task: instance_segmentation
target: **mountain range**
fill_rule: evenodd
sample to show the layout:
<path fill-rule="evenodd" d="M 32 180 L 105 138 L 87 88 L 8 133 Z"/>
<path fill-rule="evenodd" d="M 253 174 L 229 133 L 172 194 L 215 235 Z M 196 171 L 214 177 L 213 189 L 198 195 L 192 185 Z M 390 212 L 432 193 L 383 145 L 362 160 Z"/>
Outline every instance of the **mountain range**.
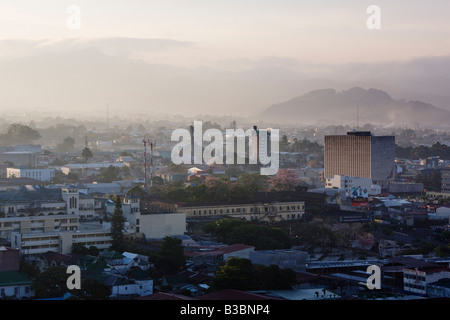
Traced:
<path fill-rule="evenodd" d="M 202 120 L 202 115 L 225 115 L 245 118 L 252 122 L 261 121 L 299 124 L 342 123 L 371 123 L 387 125 L 413 125 L 418 123 L 424 126 L 445 127 L 449 123 L 450 93 L 448 86 L 450 80 L 450 57 L 431 57 L 402 62 L 367 63 L 329 66 L 307 66 L 295 60 L 285 64 L 283 59 L 274 57 L 252 62 L 239 70 L 229 69 L 219 65 L 215 66 L 181 67 L 109 54 L 90 47 L 80 49 L 29 55 L 0 61 L 0 113 L 4 115 L 27 114 L 35 117 L 40 113 L 65 116 L 84 115 L 91 118 L 106 118 L 107 104 L 110 117 L 156 118 L 160 114 L 182 115 Z"/>
<path fill-rule="evenodd" d="M 417 126 L 424 127 L 435 127 L 439 128 L 446 127 L 450 124 L 450 111 L 416 100 L 412 101 L 394 99 L 385 91 L 372 88 L 366 90 L 358 86 L 339 92 L 333 89 L 323 89 L 315 90 L 281 103 L 271 105 L 259 114 L 259 118 L 263 121 L 269 121 L 282 123 L 315 124 L 361 124 L 368 123 L 386 126 L 406 126 L 413 128 Z"/>

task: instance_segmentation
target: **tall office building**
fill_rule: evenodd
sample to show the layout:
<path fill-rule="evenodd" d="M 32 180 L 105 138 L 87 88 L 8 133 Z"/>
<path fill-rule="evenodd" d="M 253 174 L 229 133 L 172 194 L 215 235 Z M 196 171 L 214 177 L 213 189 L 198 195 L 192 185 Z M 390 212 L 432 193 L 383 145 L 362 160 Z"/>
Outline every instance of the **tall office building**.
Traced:
<path fill-rule="evenodd" d="M 354 177 L 360 177 L 371 178 L 374 183 L 384 186 L 386 186 L 388 180 L 394 178 L 395 158 L 395 136 L 374 136 L 368 131 L 354 131 L 346 133 L 348 135 L 335 135 L 325 136 L 324 143 L 324 178 L 331 178 L 335 175 L 342 175 Z"/>
<path fill-rule="evenodd" d="M 450 168 L 442 168 L 440 169 L 441 175 L 441 192 L 446 193 L 450 193 Z"/>

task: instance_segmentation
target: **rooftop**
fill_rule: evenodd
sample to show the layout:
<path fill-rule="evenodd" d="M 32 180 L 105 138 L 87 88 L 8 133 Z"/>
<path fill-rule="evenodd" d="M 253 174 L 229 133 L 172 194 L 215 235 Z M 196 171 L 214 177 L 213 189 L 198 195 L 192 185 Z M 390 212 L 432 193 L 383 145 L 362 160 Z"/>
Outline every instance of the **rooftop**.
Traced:
<path fill-rule="evenodd" d="M 243 291 L 232 289 L 225 289 L 222 290 L 206 294 L 198 297 L 201 300 L 285 300 L 284 298 L 278 297 L 268 296 L 261 294 Z"/>
<path fill-rule="evenodd" d="M 0 272 L 0 286 L 9 286 L 16 285 L 31 284 L 32 282 L 28 277 L 26 274 L 17 272 L 15 271 L 2 271 L 4 272 Z"/>
<path fill-rule="evenodd" d="M 60 189 L 53 189 L 42 187 L 38 185 L 24 185 L 16 189 L 4 191 L 0 192 L 0 202 L 9 202 L 32 201 L 48 201 L 46 202 L 55 201 L 63 201 Z"/>

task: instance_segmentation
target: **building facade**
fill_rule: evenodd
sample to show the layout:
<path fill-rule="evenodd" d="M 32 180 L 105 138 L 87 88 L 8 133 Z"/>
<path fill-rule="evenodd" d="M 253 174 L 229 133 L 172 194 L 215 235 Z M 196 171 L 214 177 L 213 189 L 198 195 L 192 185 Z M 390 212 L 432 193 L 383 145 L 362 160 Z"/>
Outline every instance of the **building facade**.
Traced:
<path fill-rule="evenodd" d="M 403 277 L 404 289 L 405 291 L 424 296 L 427 295 L 427 289 L 428 285 L 442 279 L 446 278 L 450 278 L 450 269 L 439 269 L 415 268 L 413 269 L 405 268 Z"/>
<path fill-rule="evenodd" d="M 63 254 L 71 254 L 73 245 L 80 244 L 87 247 L 94 246 L 101 250 L 105 250 L 110 248 L 112 241 L 112 239 L 109 228 L 104 228 L 100 229 L 72 232 L 60 232 L 38 233 L 31 233 L 25 234 L 17 232 L 13 232 L 11 235 L 11 246 L 18 248 L 23 256 L 32 257 L 51 251 Z"/>
<path fill-rule="evenodd" d="M 296 220 L 301 219 L 305 212 L 305 201 L 287 201 L 285 202 L 251 203 L 221 204 L 187 205 L 178 208 L 178 211 L 182 211 L 186 213 L 187 219 L 191 218 L 219 216 L 226 216 L 244 219 L 248 221 L 269 221 Z"/>
<path fill-rule="evenodd" d="M 370 178 L 375 184 L 379 184 L 385 186 L 389 180 L 394 178 L 395 160 L 395 136 L 374 136 L 369 132 L 348 132 L 347 135 L 333 135 L 325 136 L 324 141 L 324 178 L 330 178 L 336 175 L 342 175 L 354 177 Z"/>
<path fill-rule="evenodd" d="M 444 193 L 450 193 L 450 168 L 442 168 L 440 169 L 441 175 L 441 192 Z"/>
<path fill-rule="evenodd" d="M 353 197 L 354 192 L 360 190 L 365 190 L 364 194 L 367 198 L 367 196 L 379 195 L 381 192 L 381 188 L 379 185 L 373 184 L 372 179 L 368 178 L 356 177 L 352 177 L 340 175 L 335 175 L 334 177 L 326 179 L 325 188 L 331 188 L 344 189 L 347 197 Z"/>
<path fill-rule="evenodd" d="M 55 176 L 55 169 L 47 168 L 36 168 L 32 169 L 28 168 L 7 168 L 7 178 L 29 178 L 44 182 L 50 182 Z"/>

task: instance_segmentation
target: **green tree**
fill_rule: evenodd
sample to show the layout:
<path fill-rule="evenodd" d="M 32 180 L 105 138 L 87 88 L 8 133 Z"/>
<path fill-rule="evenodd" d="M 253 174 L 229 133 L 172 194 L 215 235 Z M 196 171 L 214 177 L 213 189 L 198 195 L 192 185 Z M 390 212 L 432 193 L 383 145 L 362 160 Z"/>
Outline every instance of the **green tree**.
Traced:
<path fill-rule="evenodd" d="M 234 257 L 227 260 L 225 264 L 219 268 L 212 280 L 212 287 L 216 290 L 226 289 L 249 290 L 275 290 L 292 289 L 292 286 L 297 283 L 295 272 L 291 269 L 287 268 L 280 268 L 275 265 L 266 266 L 262 265 L 254 264 L 248 259 Z"/>
<path fill-rule="evenodd" d="M 255 272 L 257 276 L 260 290 L 287 290 L 292 289 L 292 286 L 296 284 L 297 280 L 295 271 L 289 268 L 280 268 L 276 265 L 267 266 L 255 264 L 254 266 Z"/>
<path fill-rule="evenodd" d="M 96 246 L 92 246 L 86 247 L 86 246 L 82 244 L 77 243 L 72 246 L 72 254 L 89 255 L 94 256 L 98 256 L 99 254 L 99 250 Z"/>
<path fill-rule="evenodd" d="M 217 290 L 227 289 L 248 290 L 254 290 L 258 289 L 258 280 L 256 276 L 255 270 L 250 260 L 242 258 L 233 257 L 227 260 L 224 266 L 220 267 L 212 280 L 213 287 Z"/>
<path fill-rule="evenodd" d="M 91 150 L 87 147 L 86 147 L 82 150 L 82 154 L 81 155 L 85 162 L 86 162 L 93 157 L 93 154 Z"/>
<path fill-rule="evenodd" d="M 111 223 L 111 234 L 112 240 L 111 249 L 121 252 L 124 248 L 124 236 L 123 232 L 124 228 L 125 220 L 123 213 L 121 201 L 120 197 L 117 197 L 115 201 L 115 208 L 112 216 Z"/>
<path fill-rule="evenodd" d="M 96 300 L 108 300 L 111 293 L 111 288 L 105 284 L 100 282 L 96 280 L 87 278 L 81 281 L 81 289 L 72 290 L 71 292 L 75 300 L 79 299 Z"/>
<path fill-rule="evenodd" d="M 441 175 L 440 171 L 436 170 L 432 170 L 429 174 L 425 173 L 420 173 L 416 176 L 415 180 L 417 183 L 421 183 L 424 185 L 424 189 L 427 191 L 433 191 L 440 192 L 441 190 Z"/>
<path fill-rule="evenodd" d="M 312 247 L 335 247 L 337 244 L 337 240 L 336 236 L 332 230 L 318 223 L 307 223 L 301 222 L 292 225 L 291 228 L 292 232 L 295 236 L 295 242 L 301 245 L 306 245 Z"/>
<path fill-rule="evenodd" d="M 56 150 L 60 152 L 70 152 L 74 150 L 75 140 L 71 137 L 66 137 L 63 141 L 63 142 L 57 145 Z"/>
<path fill-rule="evenodd" d="M 67 281 L 68 275 L 66 272 L 66 268 L 61 266 L 57 266 L 53 267 L 49 267 L 38 275 L 37 276 L 34 283 L 33 282 L 32 288 L 34 289 L 36 298 L 43 298 L 60 297 L 64 295 L 68 290 L 66 283 Z"/>
<path fill-rule="evenodd" d="M 99 176 L 99 180 L 102 182 L 109 183 L 113 181 L 118 180 L 120 169 L 111 165 L 106 168 L 102 170 Z"/>
<path fill-rule="evenodd" d="M 8 139 L 10 143 L 24 143 L 22 144 L 30 143 L 41 138 L 41 136 L 39 132 L 33 129 L 26 125 L 14 123 L 14 124 L 9 125 L 6 134 L 4 138 Z"/>
<path fill-rule="evenodd" d="M 185 264 L 186 260 L 184 253 L 184 249 L 182 245 L 182 241 L 183 240 L 167 236 L 163 238 L 163 242 L 160 249 L 157 253 L 154 261 L 155 266 L 160 272 L 169 274 L 174 273 L 180 271 Z"/>
<path fill-rule="evenodd" d="M 249 192 L 259 192 L 266 191 L 268 178 L 264 175 L 262 175 L 258 173 L 245 173 L 239 176 L 239 183 L 243 185 L 248 191 Z"/>
<path fill-rule="evenodd" d="M 204 232 L 212 234 L 217 241 L 232 244 L 244 244 L 254 246 L 258 250 L 281 249 L 285 249 L 291 247 L 291 241 L 288 233 L 280 228 L 277 228 L 269 226 L 252 224 L 241 220 L 229 219 L 221 219 L 221 220 L 207 224 L 203 228 Z"/>
<path fill-rule="evenodd" d="M 284 152 L 289 151 L 289 144 L 288 139 L 286 135 L 283 135 L 281 139 L 280 138 L 279 150 L 280 152 Z"/>

